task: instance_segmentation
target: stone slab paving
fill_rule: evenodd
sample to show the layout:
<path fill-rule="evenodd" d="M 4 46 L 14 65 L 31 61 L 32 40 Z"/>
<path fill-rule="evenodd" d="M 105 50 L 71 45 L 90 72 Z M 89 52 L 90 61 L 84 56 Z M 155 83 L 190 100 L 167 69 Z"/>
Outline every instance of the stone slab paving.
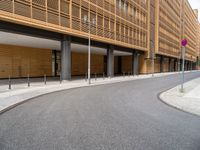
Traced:
<path fill-rule="evenodd" d="M 137 80 L 141 79 L 152 78 L 151 74 L 147 75 L 131 76 L 121 77 L 107 78 L 103 79 L 103 78 L 92 79 L 92 84 L 90 85 L 84 80 L 83 79 L 79 80 L 67 81 L 60 84 L 58 80 L 56 81 L 51 81 L 47 82 L 47 85 L 44 85 L 44 82 L 32 82 L 30 87 L 27 87 L 27 83 L 25 82 L 16 82 L 16 84 L 12 85 L 12 90 L 8 90 L 8 86 L 6 81 L 5 83 L 5 79 L 0 86 L 0 112 L 2 112 L 12 107 L 16 106 L 16 105 L 32 98 L 46 94 L 53 92 L 69 89 L 76 88 L 91 86 L 101 85 L 104 84 L 108 84 L 126 81 Z M 179 72 L 174 72 L 172 73 L 159 73 L 154 75 L 155 78 L 158 77 L 176 74 Z"/>
<path fill-rule="evenodd" d="M 193 114 L 198 115 L 200 116 L 200 78 L 198 78 L 184 84 L 184 93 L 181 93 L 180 90 L 181 86 L 180 85 L 173 88 L 160 94 L 160 99 L 166 103 L 174 107 L 179 109 Z"/>

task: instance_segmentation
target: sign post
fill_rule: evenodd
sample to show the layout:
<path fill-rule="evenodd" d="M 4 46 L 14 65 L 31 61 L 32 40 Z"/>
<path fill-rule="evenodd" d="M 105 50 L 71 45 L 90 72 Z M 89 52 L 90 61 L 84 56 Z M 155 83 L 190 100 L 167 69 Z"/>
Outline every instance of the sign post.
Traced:
<path fill-rule="evenodd" d="M 185 65 L 184 67 L 185 59 L 185 55 L 186 47 L 187 43 L 188 43 L 186 39 L 184 39 L 181 41 L 182 49 L 182 74 L 181 87 L 181 93 L 185 92 L 184 91 L 184 71 Z"/>

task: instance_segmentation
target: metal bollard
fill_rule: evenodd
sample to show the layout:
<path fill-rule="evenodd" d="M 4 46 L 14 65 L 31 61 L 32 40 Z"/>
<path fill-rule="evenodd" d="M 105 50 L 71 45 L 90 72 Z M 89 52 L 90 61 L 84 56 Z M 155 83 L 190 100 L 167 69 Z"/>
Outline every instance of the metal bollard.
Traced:
<path fill-rule="evenodd" d="M 130 77 L 130 72 L 128 72 L 128 76 Z"/>
<path fill-rule="evenodd" d="M 46 73 L 44 76 L 44 84 L 46 85 L 47 80 L 46 77 Z"/>
<path fill-rule="evenodd" d="M 85 80 L 87 83 L 87 73 L 85 73 Z"/>
<path fill-rule="evenodd" d="M 125 72 L 123 72 L 123 77 L 125 77 Z"/>
<path fill-rule="evenodd" d="M 9 76 L 8 82 L 9 86 L 9 90 L 11 90 L 11 77 Z"/>
<path fill-rule="evenodd" d="M 27 78 L 28 87 L 30 87 L 30 78 L 28 73 Z"/>
<path fill-rule="evenodd" d="M 62 77 L 60 73 L 60 85 L 62 82 Z"/>
<path fill-rule="evenodd" d="M 103 80 L 105 80 L 105 73 L 103 71 Z"/>
<path fill-rule="evenodd" d="M 97 80 L 97 73 L 95 73 L 95 80 Z"/>

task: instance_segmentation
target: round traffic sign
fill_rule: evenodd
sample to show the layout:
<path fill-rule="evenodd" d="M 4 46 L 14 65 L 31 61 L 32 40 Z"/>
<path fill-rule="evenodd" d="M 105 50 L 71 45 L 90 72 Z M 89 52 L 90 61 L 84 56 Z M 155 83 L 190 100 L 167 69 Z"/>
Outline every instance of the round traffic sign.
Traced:
<path fill-rule="evenodd" d="M 188 42 L 187 39 L 184 39 L 181 41 L 181 45 L 185 47 L 186 46 Z"/>

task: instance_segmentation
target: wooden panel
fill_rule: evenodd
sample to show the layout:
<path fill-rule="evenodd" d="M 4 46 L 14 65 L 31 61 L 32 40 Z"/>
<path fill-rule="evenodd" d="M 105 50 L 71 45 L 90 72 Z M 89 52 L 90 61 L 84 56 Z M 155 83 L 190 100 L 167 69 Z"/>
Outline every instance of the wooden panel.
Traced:
<path fill-rule="evenodd" d="M 155 61 L 155 72 L 158 73 L 160 72 L 160 59 L 158 57 Z"/>
<path fill-rule="evenodd" d="M 169 70 L 169 61 L 170 60 L 166 59 L 164 61 L 164 66 L 163 70 L 164 72 L 168 72 Z"/>
<path fill-rule="evenodd" d="M 72 75 L 85 75 L 87 72 L 88 67 L 88 63 L 87 61 L 88 55 L 85 53 L 74 53 L 73 51 L 72 56 Z M 102 74 L 104 70 L 104 57 L 103 55 L 91 54 L 91 74 L 96 74 L 94 73 L 101 74 Z"/>
<path fill-rule="evenodd" d="M 0 50 L 0 78 L 6 78 L 10 75 L 12 74 L 12 58 L 13 57 L 9 56 L 4 55 Z"/>
<path fill-rule="evenodd" d="M 0 45 L 0 78 L 6 78 L 10 75 L 12 77 L 27 77 L 28 74 L 32 77 L 47 75 L 50 76 L 52 75 L 52 54 L 51 50 L 45 49 L 41 49 L 24 47 L 18 46 L 4 45 Z"/>
<path fill-rule="evenodd" d="M 133 72 L 132 71 L 132 56 L 122 56 L 122 72 L 129 73 Z"/>

